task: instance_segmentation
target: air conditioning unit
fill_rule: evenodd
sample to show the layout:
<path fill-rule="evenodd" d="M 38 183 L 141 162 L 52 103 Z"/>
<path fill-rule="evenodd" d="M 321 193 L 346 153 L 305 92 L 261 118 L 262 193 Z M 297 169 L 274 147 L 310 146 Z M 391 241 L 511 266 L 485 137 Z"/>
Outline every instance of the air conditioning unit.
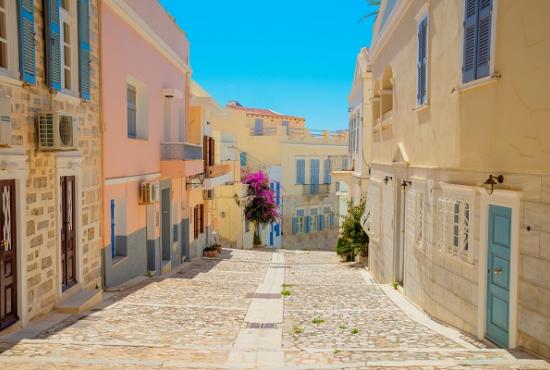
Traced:
<path fill-rule="evenodd" d="M 204 194 L 203 198 L 206 200 L 213 200 L 214 198 L 214 189 L 210 189 L 208 190 L 204 190 L 203 193 Z"/>
<path fill-rule="evenodd" d="M 153 204 L 159 201 L 159 182 L 144 182 L 140 184 L 140 190 L 139 194 L 140 198 L 139 203 L 142 204 Z"/>
<path fill-rule="evenodd" d="M 73 116 L 56 113 L 40 113 L 38 117 L 36 133 L 37 131 L 37 145 L 39 151 L 55 151 L 74 150 L 77 146 L 77 137 L 76 139 L 77 129 L 76 120 Z"/>
<path fill-rule="evenodd" d="M 0 146 L 10 146 L 12 143 L 12 138 L 11 131 L 12 127 L 11 120 L 11 100 L 8 96 L 0 97 Z"/>

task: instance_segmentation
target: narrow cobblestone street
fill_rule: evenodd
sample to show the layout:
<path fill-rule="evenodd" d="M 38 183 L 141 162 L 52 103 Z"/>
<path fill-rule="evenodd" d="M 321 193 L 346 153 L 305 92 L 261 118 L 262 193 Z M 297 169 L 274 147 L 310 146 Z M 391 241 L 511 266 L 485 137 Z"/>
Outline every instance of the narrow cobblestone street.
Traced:
<path fill-rule="evenodd" d="M 130 288 L 113 294 L 99 306 L 84 314 L 72 315 L 53 314 L 21 331 L 0 338 L 0 369 L 33 369 L 84 368 L 88 369 L 217 368 L 452 368 L 528 369 L 549 368 L 543 360 L 517 359 L 506 351 L 492 348 L 462 335 L 456 330 L 439 325 L 417 310 L 390 287 L 376 285 L 365 270 L 352 264 L 340 263 L 333 252 L 224 250 L 220 259 L 196 259 L 171 275 L 147 279 Z"/>

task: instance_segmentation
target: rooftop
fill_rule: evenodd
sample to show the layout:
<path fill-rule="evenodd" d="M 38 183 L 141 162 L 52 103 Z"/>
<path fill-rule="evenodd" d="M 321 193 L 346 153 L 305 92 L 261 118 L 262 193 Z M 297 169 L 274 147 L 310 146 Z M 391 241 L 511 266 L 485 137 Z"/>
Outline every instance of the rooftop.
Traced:
<path fill-rule="evenodd" d="M 287 115 L 279 113 L 269 109 L 259 108 L 246 107 L 242 106 L 239 102 L 235 101 L 229 101 L 226 106 L 227 108 L 232 109 L 244 111 L 249 114 L 261 116 L 266 116 L 280 118 L 285 118 L 299 120 L 306 120 L 303 117 Z"/>

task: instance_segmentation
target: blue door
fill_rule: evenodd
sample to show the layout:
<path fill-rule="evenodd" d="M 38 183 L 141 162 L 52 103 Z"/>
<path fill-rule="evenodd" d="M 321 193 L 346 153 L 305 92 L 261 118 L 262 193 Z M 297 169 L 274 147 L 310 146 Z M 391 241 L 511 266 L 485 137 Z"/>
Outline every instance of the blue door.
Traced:
<path fill-rule="evenodd" d="M 487 337 L 503 348 L 507 348 L 509 344 L 509 324 L 510 272 L 511 228 L 511 209 L 505 207 L 490 205 L 489 210 L 488 260 L 487 273 L 487 324 L 486 322 Z"/>
<path fill-rule="evenodd" d="M 319 177 L 320 163 L 319 159 L 311 159 L 310 164 L 310 186 L 311 194 L 317 194 L 319 191 Z"/>
<path fill-rule="evenodd" d="M 270 240 L 269 245 L 272 246 L 274 245 L 274 227 L 272 223 L 270 226 L 270 231 L 269 238 Z"/>

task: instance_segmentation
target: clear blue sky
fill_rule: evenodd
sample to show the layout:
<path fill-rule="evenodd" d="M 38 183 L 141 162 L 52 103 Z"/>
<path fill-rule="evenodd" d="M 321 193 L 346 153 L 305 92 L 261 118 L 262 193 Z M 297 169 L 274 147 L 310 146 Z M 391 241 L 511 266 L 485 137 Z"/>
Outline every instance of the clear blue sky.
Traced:
<path fill-rule="evenodd" d="M 372 11 L 365 0 L 316 1 L 308 0 L 160 0 L 186 32 L 190 43 L 190 56 L 194 79 L 200 84 L 223 106 L 229 100 L 237 100 L 246 106 L 268 108 L 286 114 L 304 116 L 308 127 L 319 129 L 332 129 L 347 128 L 347 99 L 353 76 L 356 56 L 361 47 L 370 45 L 373 18 L 359 23 L 361 16 Z"/>

